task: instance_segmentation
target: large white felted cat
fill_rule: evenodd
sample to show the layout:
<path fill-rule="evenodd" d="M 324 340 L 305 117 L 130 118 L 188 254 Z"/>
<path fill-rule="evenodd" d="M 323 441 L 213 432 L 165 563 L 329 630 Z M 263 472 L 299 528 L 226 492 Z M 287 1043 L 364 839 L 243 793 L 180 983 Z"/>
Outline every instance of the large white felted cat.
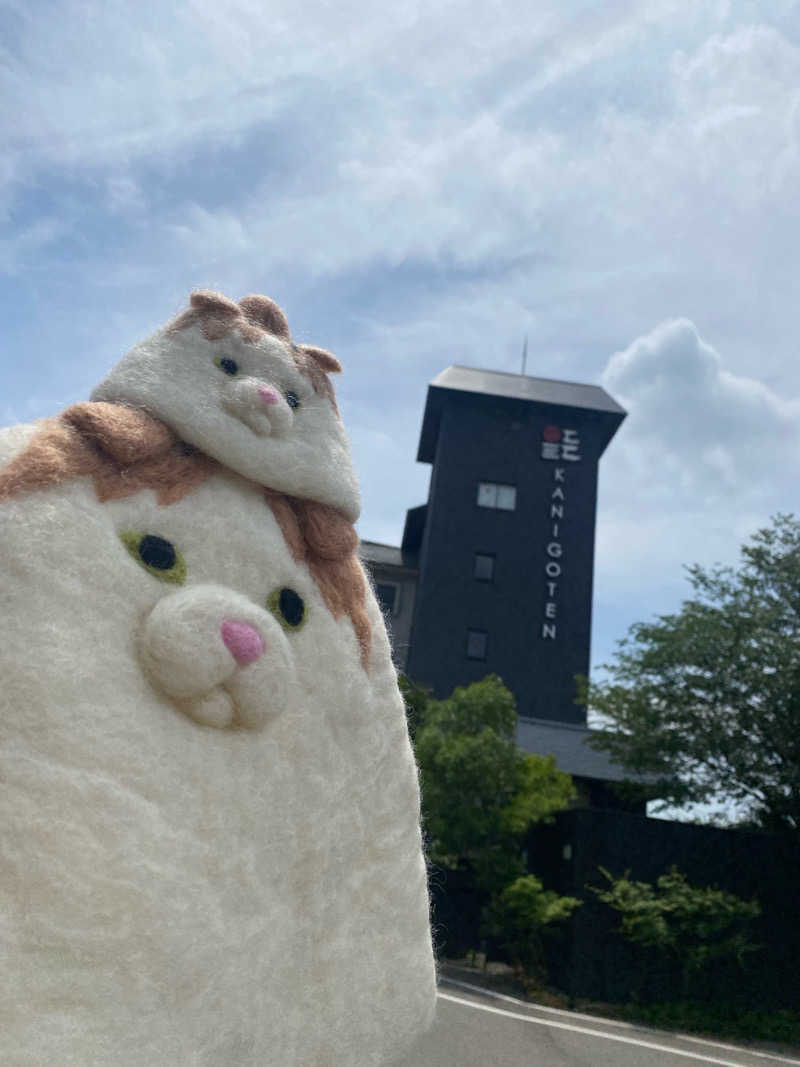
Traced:
<path fill-rule="evenodd" d="M 56 419 L 0 432 L 0 1062 L 6 1067 L 184 1067 L 376 1067 L 402 1057 L 433 1017 L 435 990 L 416 772 L 381 615 L 357 560 L 350 464 L 326 501 L 314 498 L 311 459 L 303 469 L 301 493 L 266 489 L 271 454 L 283 480 L 290 470 L 269 447 L 278 431 L 249 429 L 232 461 L 239 470 L 264 447 L 262 474 L 232 469 L 208 419 L 195 435 L 179 422 L 192 413 L 192 396 L 177 390 L 169 426 L 130 406 L 99 402 L 75 405 Z M 336 416 L 328 386 L 283 378 L 312 410 L 320 397 Z M 327 442 L 346 439 L 321 410 L 309 422 Z M 210 352 L 202 340 L 194 389 L 206 388 L 202 361 Z M 246 356 L 228 332 L 224 359 Z M 181 335 L 180 360 L 193 358 Z"/>

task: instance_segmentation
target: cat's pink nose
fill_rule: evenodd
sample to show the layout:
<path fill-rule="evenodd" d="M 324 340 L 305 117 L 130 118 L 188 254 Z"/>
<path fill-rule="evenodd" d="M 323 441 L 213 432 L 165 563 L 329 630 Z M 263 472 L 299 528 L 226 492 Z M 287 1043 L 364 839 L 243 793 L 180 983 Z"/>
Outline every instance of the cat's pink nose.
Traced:
<path fill-rule="evenodd" d="M 266 404 L 271 405 L 279 402 L 279 394 L 273 389 L 266 386 L 261 386 L 257 389 L 260 395 Z"/>
<path fill-rule="evenodd" d="M 246 665 L 259 658 L 265 648 L 265 641 L 261 634 L 252 626 L 245 622 L 238 620 L 224 620 L 221 626 L 221 635 L 224 643 L 240 666 Z"/>

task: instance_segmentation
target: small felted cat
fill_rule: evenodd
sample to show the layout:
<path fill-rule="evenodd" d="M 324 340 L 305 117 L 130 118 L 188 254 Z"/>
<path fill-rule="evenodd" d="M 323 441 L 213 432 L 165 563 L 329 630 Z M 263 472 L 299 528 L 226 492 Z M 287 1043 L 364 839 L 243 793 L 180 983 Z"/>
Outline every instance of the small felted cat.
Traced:
<path fill-rule="evenodd" d="M 293 343 L 285 316 L 275 303 L 265 296 L 251 295 L 236 303 L 212 291 L 193 292 L 189 310 L 133 348 L 93 391 L 92 400 L 121 402 L 144 410 L 168 425 L 179 437 L 243 476 L 272 489 L 331 505 L 353 522 L 360 512 L 359 490 L 329 374 L 342 370 L 337 358 L 321 348 Z"/>

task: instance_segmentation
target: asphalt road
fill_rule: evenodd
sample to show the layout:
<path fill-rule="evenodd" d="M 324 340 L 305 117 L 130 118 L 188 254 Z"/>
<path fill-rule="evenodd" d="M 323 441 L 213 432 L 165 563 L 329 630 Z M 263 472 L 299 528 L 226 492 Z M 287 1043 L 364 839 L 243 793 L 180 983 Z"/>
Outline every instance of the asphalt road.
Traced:
<path fill-rule="evenodd" d="M 755 1052 L 731 1044 L 706 1041 L 584 1015 L 540 1007 L 443 979 L 440 986 L 436 1020 L 432 1029 L 398 1067 L 700 1067 L 707 1064 L 722 1067 L 800 1067 L 800 1060 L 765 1052 Z"/>

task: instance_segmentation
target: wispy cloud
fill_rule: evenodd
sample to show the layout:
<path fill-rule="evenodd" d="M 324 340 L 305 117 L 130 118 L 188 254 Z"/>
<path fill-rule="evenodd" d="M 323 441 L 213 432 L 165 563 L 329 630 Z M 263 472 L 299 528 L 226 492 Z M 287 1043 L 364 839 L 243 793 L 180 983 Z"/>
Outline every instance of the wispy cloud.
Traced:
<path fill-rule="evenodd" d="M 24 228 L 17 228 L 7 236 L 0 236 L 0 273 L 16 274 L 30 266 L 33 259 L 44 252 L 46 248 L 64 235 L 66 231 L 65 225 L 57 219 L 45 218 L 34 221 Z"/>

